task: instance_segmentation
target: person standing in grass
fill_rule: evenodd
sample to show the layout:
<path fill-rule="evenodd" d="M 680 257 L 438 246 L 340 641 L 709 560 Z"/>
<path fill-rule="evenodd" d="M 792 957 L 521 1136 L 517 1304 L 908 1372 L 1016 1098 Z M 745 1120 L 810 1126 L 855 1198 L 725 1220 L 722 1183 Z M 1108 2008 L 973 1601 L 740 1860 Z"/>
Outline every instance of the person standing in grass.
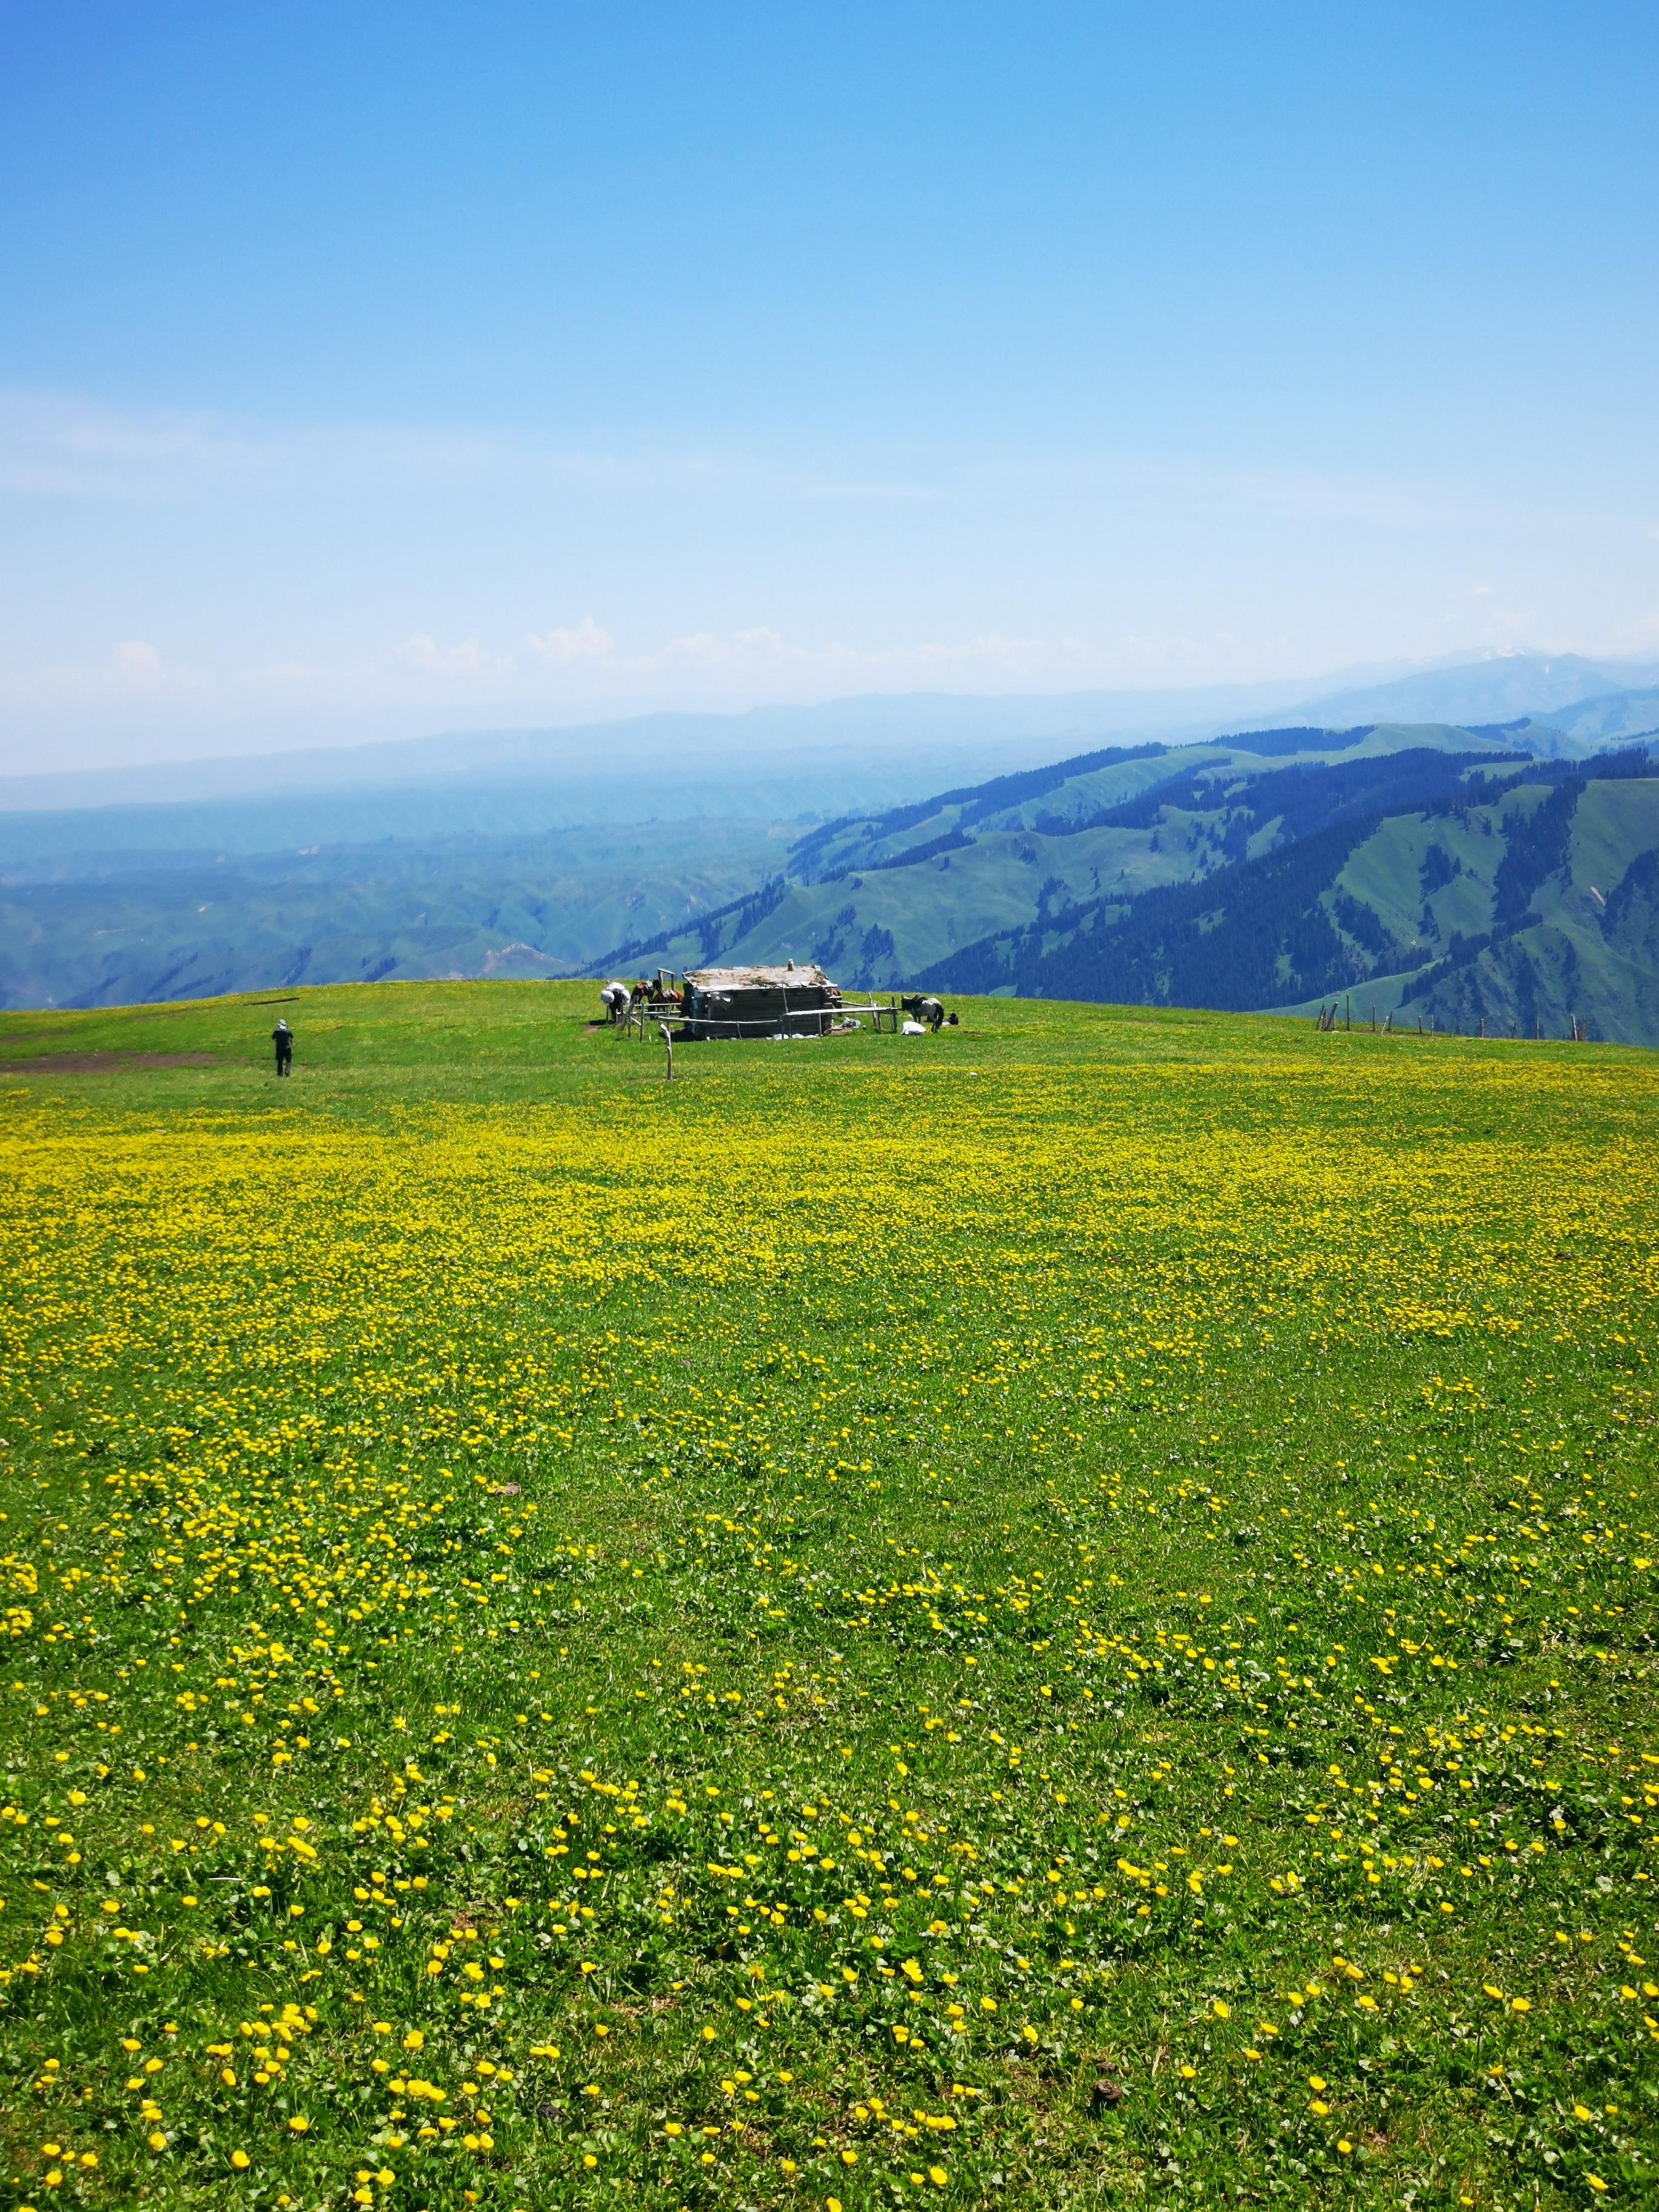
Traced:
<path fill-rule="evenodd" d="M 272 1035 L 276 1060 L 276 1073 L 278 1078 L 290 1076 L 294 1038 L 293 1035 L 285 1019 L 280 1018 Z"/>

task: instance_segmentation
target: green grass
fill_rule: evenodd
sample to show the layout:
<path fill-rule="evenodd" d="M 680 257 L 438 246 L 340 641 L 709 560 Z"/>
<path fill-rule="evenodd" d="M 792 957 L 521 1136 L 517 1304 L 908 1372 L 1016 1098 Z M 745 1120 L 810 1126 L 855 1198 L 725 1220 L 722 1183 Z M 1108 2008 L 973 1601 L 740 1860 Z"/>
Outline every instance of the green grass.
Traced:
<path fill-rule="evenodd" d="M 1655 1065 L 1639 1053 L 1313 1031 L 1278 1021 L 986 1000 L 941 1037 L 682 1048 L 665 1085 L 660 1048 L 588 1029 L 592 985 L 386 985 L 0 1023 L 3 1145 L 4 1820 L 0 1820 L 0 2204 L 332 2207 L 1275 2204 L 1561 2205 L 1643 2198 L 1659 2168 L 1659 1951 L 1650 1832 L 1655 1813 Z M 279 1011 L 298 1035 L 295 1077 L 277 1085 L 264 1040 Z"/>

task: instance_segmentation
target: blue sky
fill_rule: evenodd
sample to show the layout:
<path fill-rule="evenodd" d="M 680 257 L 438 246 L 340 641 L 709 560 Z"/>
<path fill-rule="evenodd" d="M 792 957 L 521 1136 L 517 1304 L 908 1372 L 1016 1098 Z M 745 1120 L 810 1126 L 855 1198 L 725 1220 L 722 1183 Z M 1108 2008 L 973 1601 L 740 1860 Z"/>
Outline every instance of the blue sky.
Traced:
<path fill-rule="evenodd" d="M 1522 645 L 1648 658 L 1659 654 L 1658 12 L 1650 5 L 862 6 L 190 4 L 0 3 L 0 746 L 7 766 L 66 765 L 878 690 L 1033 690 L 1243 680 Z"/>

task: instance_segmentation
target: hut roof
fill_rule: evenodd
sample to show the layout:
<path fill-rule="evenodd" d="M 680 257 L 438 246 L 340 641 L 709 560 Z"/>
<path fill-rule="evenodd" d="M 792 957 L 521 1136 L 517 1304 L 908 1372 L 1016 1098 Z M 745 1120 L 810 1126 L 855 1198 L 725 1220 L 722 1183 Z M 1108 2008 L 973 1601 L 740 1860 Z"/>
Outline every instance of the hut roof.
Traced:
<path fill-rule="evenodd" d="M 829 978 L 819 966 L 798 963 L 791 965 L 758 965 L 688 971 L 685 980 L 701 991 L 714 994 L 753 990 L 830 988 Z"/>

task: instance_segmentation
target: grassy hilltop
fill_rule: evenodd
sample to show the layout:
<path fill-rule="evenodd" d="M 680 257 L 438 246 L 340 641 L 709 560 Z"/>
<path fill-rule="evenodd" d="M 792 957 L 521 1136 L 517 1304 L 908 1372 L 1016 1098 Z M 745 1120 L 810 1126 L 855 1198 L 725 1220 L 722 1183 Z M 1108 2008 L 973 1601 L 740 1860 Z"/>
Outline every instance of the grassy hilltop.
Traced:
<path fill-rule="evenodd" d="M 1340 2204 L 1552 2208 L 1644 2200 L 1659 2173 L 1659 1637 L 1653 1385 L 1659 1065 L 1619 1049 L 1342 1033 L 1247 1018 L 983 1000 L 940 1037 L 683 1048 L 665 1086 L 659 1047 L 588 1030 L 591 984 L 386 984 L 92 1013 L 0 1016 L 5 1802 L 0 1807 L 0 2206 L 763 2207 Z M 264 1041 L 279 1011 L 298 1033 L 295 1077 L 277 1086 Z"/>

